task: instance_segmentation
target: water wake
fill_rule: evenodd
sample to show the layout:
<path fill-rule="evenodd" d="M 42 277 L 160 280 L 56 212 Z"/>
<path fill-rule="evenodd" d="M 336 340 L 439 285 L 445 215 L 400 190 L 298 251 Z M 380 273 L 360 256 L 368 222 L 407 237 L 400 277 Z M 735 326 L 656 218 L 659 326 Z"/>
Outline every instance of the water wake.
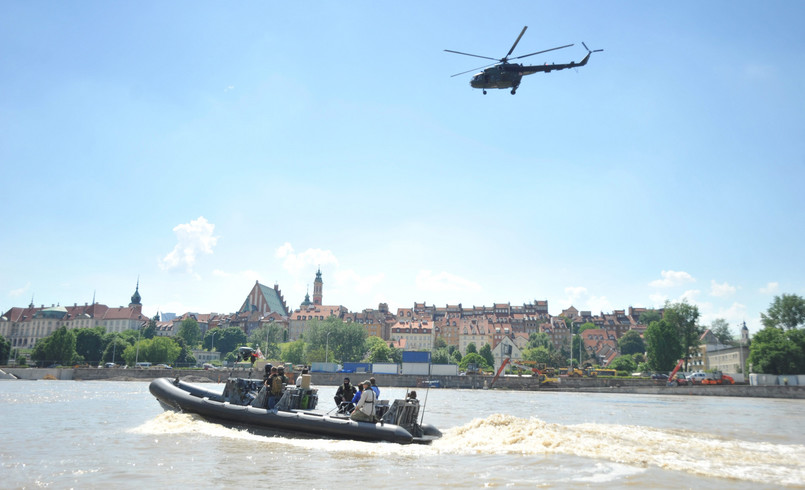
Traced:
<path fill-rule="evenodd" d="M 535 418 L 526 419 L 497 414 L 483 419 L 477 419 L 463 426 L 448 430 L 443 438 L 435 442 L 433 448 L 444 453 L 470 454 L 474 453 L 493 454 L 551 455 L 560 454 L 600 459 L 629 465 L 652 466 L 672 470 L 680 470 L 699 475 L 787 485 L 801 485 L 805 480 L 805 445 L 783 445 L 733 440 L 710 434 L 635 426 L 587 423 L 576 425 L 550 424 Z"/>

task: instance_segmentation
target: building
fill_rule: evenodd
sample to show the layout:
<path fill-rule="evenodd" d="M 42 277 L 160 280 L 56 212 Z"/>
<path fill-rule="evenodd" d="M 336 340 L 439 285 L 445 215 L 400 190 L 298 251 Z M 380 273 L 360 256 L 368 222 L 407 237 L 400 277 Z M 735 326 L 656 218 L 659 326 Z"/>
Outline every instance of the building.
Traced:
<path fill-rule="evenodd" d="M 135 291 L 128 306 L 110 307 L 94 302 L 90 304 L 86 303 L 80 306 L 76 303 L 67 307 L 56 304 L 46 307 L 42 305 L 38 307 L 34 306 L 33 301 L 25 308 L 13 307 L 0 317 L 0 332 L 11 344 L 12 348 L 32 349 L 37 341 L 48 336 L 64 325 L 67 329 L 102 327 L 108 332 L 120 332 L 139 328 L 147 324 L 148 318 L 142 314 L 142 306 L 138 280 Z"/>

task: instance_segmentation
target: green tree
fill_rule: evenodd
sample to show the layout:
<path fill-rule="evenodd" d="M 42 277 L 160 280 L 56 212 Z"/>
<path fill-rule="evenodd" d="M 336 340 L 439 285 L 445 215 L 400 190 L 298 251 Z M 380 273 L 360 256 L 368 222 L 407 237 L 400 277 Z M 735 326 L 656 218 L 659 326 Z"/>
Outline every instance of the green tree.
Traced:
<path fill-rule="evenodd" d="M 11 351 L 11 346 L 10 342 L 1 335 L 0 336 L 0 365 L 4 365 L 8 363 Z"/>
<path fill-rule="evenodd" d="M 777 327 L 766 327 L 754 335 L 750 346 L 749 361 L 754 372 L 777 375 L 788 374 L 805 374 L 805 330 L 790 330 L 786 332 Z"/>
<path fill-rule="evenodd" d="M 645 352 L 645 344 L 643 339 L 640 334 L 633 330 L 628 330 L 618 341 L 618 347 L 621 355 L 628 355 Z"/>
<path fill-rule="evenodd" d="M 196 319 L 189 316 L 183 320 L 176 336 L 182 338 L 188 346 L 195 347 L 201 339 L 201 330 Z"/>
<path fill-rule="evenodd" d="M 450 360 L 450 356 L 448 351 L 445 347 L 436 349 L 432 352 L 431 361 L 432 364 L 449 364 Z"/>
<path fill-rule="evenodd" d="M 684 357 L 686 367 L 692 348 L 700 345 L 700 337 L 703 332 L 702 328 L 697 325 L 699 314 L 698 307 L 688 304 L 684 299 L 682 302 L 673 304 L 666 302 L 664 313 L 664 320 L 676 329 L 677 333 L 682 349 L 682 356 Z"/>
<path fill-rule="evenodd" d="M 152 339 L 141 339 L 139 342 L 139 353 L 137 350 L 137 345 L 131 345 L 126 348 L 123 353 L 123 357 L 128 365 L 133 365 L 137 362 L 150 362 L 154 364 L 164 363 L 167 364 L 174 364 L 181 352 L 181 348 L 179 344 L 171 338 L 165 337 L 156 337 Z"/>
<path fill-rule="evenodd" d="M 479 353 L 486 361 L 489 366 L 495 366 L 494 357 L 491 350 L 491 346 L 487 343 L 480 349 Z"/>
<path fill-rule="evenodd" d="M 734 344 L 734 339 L 732 333 L 729 328 L 729 323 L 723 319 L 719 318 L 714 320 L 711 324 L 710 329 L 711 333 L 718 339 L 719 343 L 726 345 L 730 345 Z"/>
<path fill-rule="evenodd" d="M 466 354 L 477 353 L 477 348 L 474 342 L 470 342 L 467 346 L 466 350 Z"/>
<path fill-rule="evenodd" d="M 447 348 L 447 344 L 445 340 L 441 337 L 436 337 L 434 341 L 433 349 L 436 350 L 442 348 Z"/>
<path fill-rule="evenodd" d="M 348 323 L 336 317 L 330 317 L 324 320 L 315 320 L 309 323 L 304 335 L 304 339 L 310 349 L 325 348 L 332 355 L 331 359 L 343 362 L 353 362 L 360 361 L 367 352 L 366 340 L 367 336 L 366 330 L 362 325 L 350 322 Z"/>
<path fill-rule="evenodd" d="M 639 317 L 640 324 L 648 326 L 653 322 L 662 319 L 662 315 L 658 311 L 653 309 L 649 309 L 641 314 Z"/>
<path fill-rule="evenodd" d="M 191 350 L 187 345 L 181 337 L 177 337 L 176 341 L 179 345 L 181 350 L 178 356 L 174 361 L 175 367 L 191 367 L 196 366 L 197 362 Z"/>
<path fill-rule="evenodd" d="M 795 294 L 784 294 L 781 296 L 776 296 L 765 314 L 761 312 L 761 321 L 765 327 L 772 327 L 789 330 L 801 327 L 805 324 L 805 299 Z"/>
<path fill-rule="evenodd" d="M 63 365 L 70 365 L 76 353 L 75 348 L 75 336 L 72 330 L 68 330 L 66 326 L 62 326 L 50 335 L 38 340 L 30 357 L 40 365 L 48 365 L 52 363 L 59 363 Z"/>
<path fill-rule="evenodd" d="M 279 324 L 272 322 L 268 322 L 263 324 L 258 328 L 254 330 L 248 338 L 248 342 L 255 345 L 259 345 L 264 355 L 268 359 L 279 359 L 281 355 L 281 350 L 279 345 L 285 341 L 285 329 Z"/>
<path fill-rule="evenodd" d="M 477 353 L 469 353 L 465 355 L 459 364 L 460 370 L 466 371 L 469 364 L 476 364 L 480 370 L 486 370 L 491 369 L 491 365 L 489 365 L 484 357 Z"/>
<path fill-rule="evenodd" d="M 281 350 L 280 357 L 283 362 L 291 363 L 295 365 L 307 363 L 306 350 L 306 343 L 301 339 L 287 343 L 281 345 Z"/>
<path fill-rule="evenodd" d="M 544 347 L 550 351 L 554 350 L 553 343 L 551 339 L 546 333 L 542 332 L 536 333 L 530 333 L 527 348 L 529 349 L 533 349 L 541 346 Z"/>
<path fill-rule="evenodd" d="M 159 316 L 157 313 L 153 318 L 149 319 L 146 325 L 143 329 L 141 333 L 142 337 L 149 339 L 154 338 L 157 334 L 157 323 L 159 320 Z"/>
<path fill-rule="evenodd" d="M 526 349 L 523 353 L 523 359 L 529 361 L 533 361 L 539 363 L 544 363 L 552 366 L 552 354 L 550 350 L 543 345 L 539 345 L 538 347 Z"/>
<path fill-rule="evenodd" d="M 125 360 L 123 356 L 125 349 L 131 345 L 123 339 L 114 334 L 111 334 L 111 340 L 106 343 L 102 359 L 103 362 L 111 362 L 117 364 L 124 364 Z"/>
<path fill-rule="evenodd" d="M 593 323 L 589 322 L 586 322 L 580 326 L 577 333 L 580 334 L 587 330 L 600 328 Z"/>
<path fill-rule="evenodd" d="M 645 339 L 648 365 L 650 370 L 655 371 L 670 371 L 676 364 L 682 355 L 683 348 L 679 340 L 679 336 L 676 328 L 664 319 L 652 322 L 647 328 L 645 334 Z"/>
<path fill-rule="evenodd" d="M 104 341 L 105 327 L 98 326 L 91 328 L 82 328 L 74 330 L 76 341 L 76 350 L 77 354 L 83 357 L 84 361 L 90 364 L 97 365 L 101 360 L 103 352 L 105 346 Z"/>
<path fill-rule="evenodd" d="M 459 349 L 456 349 L 452 351 L 451 356 L 451 363 L 458 364 L 460 364 L 462 357 L 461 353 Z"/>
<path fill-rule="evenodd" d="M 380 342 L 370 344 L 368 361 L 374 363 L 388 363 L 392 362 L 392 350 L 386 342 L 379 338 Z M 377 337 L 369 337 L 373 338 L 377 339 Z"/>
<path fill-rule="evenodd" d="M 637 364 L 634 359 L 631 355 L 620 355 L 611 361 L 607 367 L 607 368 L 611 369 L 615 369 L 620 372 L 631 373 L 635 372 L 637 368 Z"/>
<path fill-rule="evenodd" d="M 248 340 L 246 335 L 241 328 L 235 327 L 229 327 L 224 329 L 219 328 L 215 328 L 208 330 L 204 337 L 203 342 L 204 348 L 210 349 L 214 346 L 214 351 L 220 352 L 225 354 L 233 351 L 239 347 L 245 345 Z"/>

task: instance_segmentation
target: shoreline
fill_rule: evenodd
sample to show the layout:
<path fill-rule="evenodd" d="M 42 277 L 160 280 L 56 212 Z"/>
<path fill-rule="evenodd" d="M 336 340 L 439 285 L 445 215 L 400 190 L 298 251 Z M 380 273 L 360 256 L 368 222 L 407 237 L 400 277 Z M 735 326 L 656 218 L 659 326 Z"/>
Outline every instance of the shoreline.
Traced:
<path fill-rule="evenodd" d="M 337 386 L 345 377 L 356 378 L 375 376 L 381 386 L 425 389 L 427 381 L 439 381 L 440 387 L 435 389 L 476 389 L 557 392 L 638 394 L 682 396 L 716 396 L 762 398 L 805 399 L 805 386 L 784 386 L 780 385 L 754 386 L 747 384 L 725 385 L 695 385 L 670 387 L 650 379 L 625 377 L 609 378 L 560 378 L 559 385 L 548 387 L 539 385 L 536 379 L 530 376 L 507 376 L 498 378 L 493 387 L 488 387 L 494 377 L 485 375 L 455 376 L 425 376 L 372 373 L 329 373 L 313 372 L 314 383 L 323 386 Z M 181 369 L 60 368 L 2 368 L 4 372 L 23 380 L 130 381 L 148 381 L 164 377 L 172 378 L 179 377 L 190 382 L 222 383 L 230 376 L 241 377 L 261 377 L 262 373 L 257 370 L 237 369 L 225 370 Z"/>

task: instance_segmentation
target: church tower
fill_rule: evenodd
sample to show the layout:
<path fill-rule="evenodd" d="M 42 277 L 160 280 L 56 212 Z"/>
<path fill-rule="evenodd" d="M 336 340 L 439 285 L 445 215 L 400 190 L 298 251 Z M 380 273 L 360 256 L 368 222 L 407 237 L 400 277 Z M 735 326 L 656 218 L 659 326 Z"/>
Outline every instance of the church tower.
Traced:
<path fill-rule="evenodd" d="M 322 289 L 323 285 L 320 268 L 319 268 L 316 274 L 316 278 L 314 282 L 313 304 L 321 306 L 322 304 Z"/>
<path fill-rule="evenodd" d="M 131 298 L 131 302 L 129 305 L 130 308 L 142 308 L 141 299 L 141 297 L 138 290 L 139 288 L 139 279 L 138 277 L 136 288 L 134 293 Z"/>

